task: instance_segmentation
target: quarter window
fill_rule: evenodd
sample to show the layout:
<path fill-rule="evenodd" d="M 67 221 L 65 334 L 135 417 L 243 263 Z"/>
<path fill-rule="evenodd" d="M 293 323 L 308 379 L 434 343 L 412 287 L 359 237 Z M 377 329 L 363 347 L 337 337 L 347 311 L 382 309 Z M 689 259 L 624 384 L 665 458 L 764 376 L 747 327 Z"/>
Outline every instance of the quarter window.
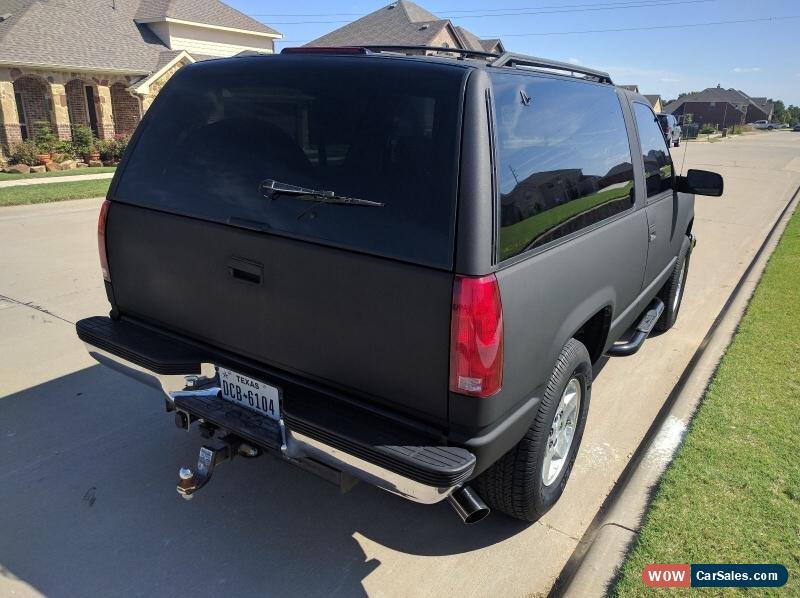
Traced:
<path fill-rule="evenodd" d="M 672 189 L 673 166 L 662 130 L 655 115 L 649 107 L 638 102 L 633 104 L 634 111 L 643 157 L 647 194 L 648 198 L 668 190 Z"/>
<path fill-rule="evenodd" d="M 500 198 L 500 259 L 506 259 L 578 231 L 630 209 L 633 204 L 633 171 L 627 133 L 619 100 L 614 89 L 610 86 L 514 73 L 494 73 L 492 77 L 495 91 L 497 143 L 497 174 Z"/>

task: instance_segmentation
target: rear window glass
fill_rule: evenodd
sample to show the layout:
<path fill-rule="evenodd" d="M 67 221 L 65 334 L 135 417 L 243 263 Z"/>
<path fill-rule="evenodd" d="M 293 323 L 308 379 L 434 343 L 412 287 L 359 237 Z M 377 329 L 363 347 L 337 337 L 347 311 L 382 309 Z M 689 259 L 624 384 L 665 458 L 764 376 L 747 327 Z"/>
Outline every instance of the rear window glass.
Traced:
<path fill-rule="evenodd" d="M 498 177 L 501 205 L 500 228 L 500 259 L 506 259 L 560 238 L 631 209 L 633 205 L 633 170 L 627 132 L 619 100 L 612 86 L 521 74 L 493 73 L 496 116 Z"/>
<path fill-rule="evenodd" d="M 388 59 L 324 57 L 263 57 L 220 61 L 188 67 L 177 73 L 158 97 L 123 172 L 115 200 L 324 243 L 437 267 L 452 267 L 460 110 L 465 69 Z M 381 207 L 323 204 L 281 194 L 267 200 L 259 188 L 265 179 L 385 204 Z"/>

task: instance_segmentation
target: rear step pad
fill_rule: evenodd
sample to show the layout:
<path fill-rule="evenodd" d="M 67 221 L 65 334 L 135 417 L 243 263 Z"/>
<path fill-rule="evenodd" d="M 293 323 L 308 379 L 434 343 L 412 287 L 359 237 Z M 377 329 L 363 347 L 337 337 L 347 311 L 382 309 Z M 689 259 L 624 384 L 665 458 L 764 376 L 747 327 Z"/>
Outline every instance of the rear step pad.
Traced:
<path fill-rule="evenodd" d="M 200 373 L 201 353 L 189 345 L 161 333 L 124 321 L 114 321 L 107 317 L 97 316 L 81 320 L 76 323 L 76 331 L 81 340 L 110 353 L 161 375 L 180 375 Z"/>
<path fill-rule="evenodd" d="M 618 341 L 607 351 L 607 355 L 612 356 L 630 356 L 637 352 L 642 346 L 658 320 L 661 316 L 664 310 L 664 304 L 659 298 L 655 298 L 639 322 L 633 335 L 628 341 Z"/>

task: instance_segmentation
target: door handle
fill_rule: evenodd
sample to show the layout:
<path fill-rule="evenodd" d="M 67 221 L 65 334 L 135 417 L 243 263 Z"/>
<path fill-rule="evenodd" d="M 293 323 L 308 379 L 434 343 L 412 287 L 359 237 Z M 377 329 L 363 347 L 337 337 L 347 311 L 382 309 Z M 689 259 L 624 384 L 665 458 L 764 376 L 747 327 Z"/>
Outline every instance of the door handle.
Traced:
<path fill-rule="evenodd" d="M 228 266 L 229 274 L 232 278 L 249 283 L 261 285 L 263 276 L 263 265 L 259 263 L 237 257 L 230 258 Z"/>
<path fill-rule="evenodd" d="M 653 242 L 656 238 L 656 228 L 655 224 L 649 224 L 649 242 Z"/>

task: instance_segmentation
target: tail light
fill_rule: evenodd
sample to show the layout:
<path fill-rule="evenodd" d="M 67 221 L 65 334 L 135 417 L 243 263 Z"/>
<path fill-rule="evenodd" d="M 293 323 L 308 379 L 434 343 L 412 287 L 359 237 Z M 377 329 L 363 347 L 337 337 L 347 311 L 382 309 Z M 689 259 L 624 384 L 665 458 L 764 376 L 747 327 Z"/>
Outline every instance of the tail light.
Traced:
<path fill-rule="evenodd" d="M 104 280 L 108 282 L 111 281 L 106 248 L 106 227 L 108 212 L 110 205 L 109 201 L 105 200 L 101 206 L 98 222 L 98 245 L 101 269 Z"/>
<path fill-rule="evenodd" d="M 495 275 L 480 277 L 456 277 L 453 294 L 450 355 L 450 390 L 455 393 L 480 397 L 488 397 L 498 392 L 502 386 L 503 356 L 503 320 L 499 286 Z"/>

